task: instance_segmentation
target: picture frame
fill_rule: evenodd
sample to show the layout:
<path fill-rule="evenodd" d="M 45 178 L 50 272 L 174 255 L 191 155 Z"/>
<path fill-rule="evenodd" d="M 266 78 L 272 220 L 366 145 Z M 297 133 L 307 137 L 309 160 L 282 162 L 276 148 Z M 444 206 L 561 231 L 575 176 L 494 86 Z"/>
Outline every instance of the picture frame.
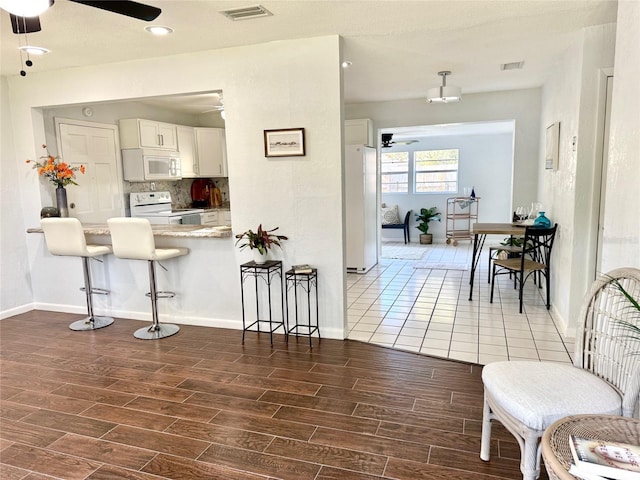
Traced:
<path fill-rule="evenodd" d="M 545 169 L 557 171 L 559 162 L 559 142 L 560 124 L 558 121 L 547 127 L 546 134 L 546 146 L 545 165 Z"/>
<path fill-rule="evenodd" d="M 289 129 L 264 130 L 264 141 L 265 157 L 278 157 L 305 156 L 305 128 L 287 128 Z"/>

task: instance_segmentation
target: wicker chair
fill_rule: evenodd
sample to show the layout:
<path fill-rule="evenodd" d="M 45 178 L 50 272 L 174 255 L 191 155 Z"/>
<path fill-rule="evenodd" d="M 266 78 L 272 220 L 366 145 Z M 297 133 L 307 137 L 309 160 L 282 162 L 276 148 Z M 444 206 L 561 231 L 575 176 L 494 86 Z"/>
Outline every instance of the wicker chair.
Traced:
<path fill-rule="evenodd" d="M 545 362 L 516 361 L 491 363 L 483 368 L 482 377 L 484 388 L 484 410 L 480 458 L 486 461 L 490 459 L 491 420 L 498 420 L 516 437 L 521 449 L 520 466 L 524 480 L 535 480 L 540 476 L 541 438 L 545 429 L 558 419 L 569 415 L 592 414 L 632 416 L 637 409 L 640 383 L 640 339 L 623 326 L 623 322 L 640 326 L 640 314 L 618 288 L 615 280 L 635 299 L 640 299 L 640 269 L 622 267 L 594 281 L 583 305 L 577 329 L 573 365 Z"/>

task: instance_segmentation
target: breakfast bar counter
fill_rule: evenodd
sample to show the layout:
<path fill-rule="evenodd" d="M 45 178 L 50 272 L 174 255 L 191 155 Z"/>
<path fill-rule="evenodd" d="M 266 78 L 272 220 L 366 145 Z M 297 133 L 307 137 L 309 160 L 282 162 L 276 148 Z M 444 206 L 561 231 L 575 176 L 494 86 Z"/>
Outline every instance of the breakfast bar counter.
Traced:
<path fill-rule="evenodd" d="M 208 227 L 201 225 L 157 225 L 153 224 L 152 229 L 155 237 L 182 238 L 227 238 L 232 236 L 232 232 L 231 227 L 223 226 L 218 226 Z M 107 236 L 111 234 L 106 223 L 85 223 L 83 228 L 86 235 Z M 27 229 L 27 233 L 43 233 L 41 227 Z"/>
<path fill-rule="evenodd" d="M 169 288 L 176 293 L 175 298 L 161 301 L 159 308 L 160 322 L 242 329 L 242 317 L 238 266 L 251 259 L 251 252 L 237 249 L 231 228 L 218 226 L 153 224 L 155 245 L 159 248 L 188 248 L 189 254 L 162 261 L 163 268 L 157 268 L 157 282 L 160 290 Z M 31 258 L 36 307 L 45 310 L 79 313 L 86 311 L 85 294 L 77 289 L 84 284 L 79 258 L 51 255 L 48 250 L 41 227 L 25 229 L 33 254 Z M 150 321 L 149 299 L 143 294 L 149 291 L 147 264 L 118 258 L 114 255 L 106 255 L 91 263 L 93 285 L 109 290 L 109 294 L 94 297 L 94 308 L 97 315 Z M 88 244 L 111 244 L 110 231 L 106 223 L 82 223 Z M 242 339 L 239 330 L 238 343 Z"/>

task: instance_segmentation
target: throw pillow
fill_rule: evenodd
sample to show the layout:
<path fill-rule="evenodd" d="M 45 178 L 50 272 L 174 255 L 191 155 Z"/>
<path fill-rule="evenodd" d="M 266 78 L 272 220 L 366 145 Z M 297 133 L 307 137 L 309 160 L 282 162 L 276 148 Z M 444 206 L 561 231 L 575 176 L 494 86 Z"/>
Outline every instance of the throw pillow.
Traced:
<path fill-rule="evenodd" d="M 393 205 L 388 207 L 382 207 L 381 211 L 382 215 L 382 225 L 398 224 L 402 223 L 399 217 L 398 205 Z"/>

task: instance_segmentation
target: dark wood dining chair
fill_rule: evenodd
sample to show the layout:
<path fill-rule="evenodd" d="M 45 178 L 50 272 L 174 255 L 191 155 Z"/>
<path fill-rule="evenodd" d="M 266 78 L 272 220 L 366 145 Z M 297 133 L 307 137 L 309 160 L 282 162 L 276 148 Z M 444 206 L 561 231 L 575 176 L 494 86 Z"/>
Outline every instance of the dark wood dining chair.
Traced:
<path fill-rule="evenodd" d="M 518 258 L 494 259 L 492 269 L 490 303 L 493 303 L 495 280 L 496 275 L 507 274 L 515 276 L 514 283 L 519 290 L 519 313 L 523 312 L 523 287 L 530 276 L 538 274 L 545 277 L 546 295 L 546 308 L 550 309 L 550 271 L 551 253 L 557 228 L 557 224 L 549 228 L 544 228 L 529 226 L 525 228 L 522 253 Z M 542 289 L 542 280 L 538 278 L 538 287 Z"/>

